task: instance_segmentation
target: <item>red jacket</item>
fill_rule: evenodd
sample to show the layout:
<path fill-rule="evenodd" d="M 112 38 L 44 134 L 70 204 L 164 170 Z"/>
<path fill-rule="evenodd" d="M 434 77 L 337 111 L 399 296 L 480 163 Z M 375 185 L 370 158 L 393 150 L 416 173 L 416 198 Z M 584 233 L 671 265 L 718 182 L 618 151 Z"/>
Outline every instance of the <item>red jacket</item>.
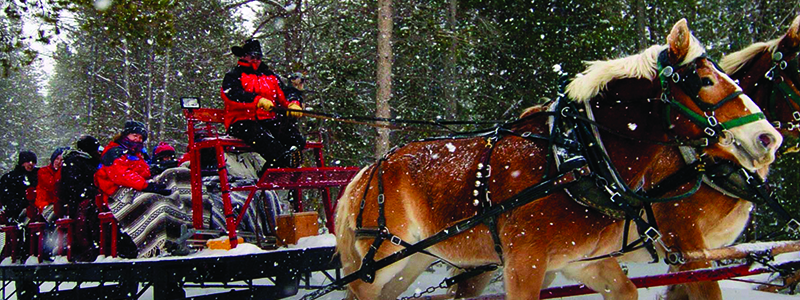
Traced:
<path fill-rule="evenodd" d="M 58 184 L 59 184 L 61 176 L 61 169 L 55 170 L 52 164 L 39 169 L 37 176 L 37 182 L 35 205 L 39 210 L 39 213 L 47 205 L 56 203 L 57 199 Z"/>
<path fill-rule="evenodd" d="M 224 78 L 221 90 L 221 96 L 225 105 L 225 127 L 229 128 L 232 123 L 242 120 L 258 120 L 271 119 L 275 117 L 275 112 L 257 108 L 256 96 L 260 96 L 266 98 L 272 101 L 274 106 L 286 108 L 292 103 L 300 104 L 299 101 L 287 101 L 281 87 L 281 83 L 276 75 L 261 64 L 257 70 L 253 68 L 251 64 L 240 60 L 237 66 L 227 73 Z"/>
<path fill-rule="evenodd" d="M 148 186 L 147 180 L 151 177 L 149 165 L 146 162 L 141 152 L 130 154 L 129 151 L 113 140 L 103 151 L 101 160 L 102 164 L 100 168 L 95 174 L 94 178 L 96 186 L 101 190 L 106 205 L 108 197 L 112 195 L 121 187 L 129 187 L 140 191 Z"/>

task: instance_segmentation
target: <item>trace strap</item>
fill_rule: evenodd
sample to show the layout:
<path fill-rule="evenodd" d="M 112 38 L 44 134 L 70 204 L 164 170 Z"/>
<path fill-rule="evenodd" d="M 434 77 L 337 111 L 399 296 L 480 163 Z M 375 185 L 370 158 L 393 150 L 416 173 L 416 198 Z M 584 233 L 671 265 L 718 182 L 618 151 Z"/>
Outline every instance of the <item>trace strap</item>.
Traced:
<path fill-rule="evenodd" d="M 576 170 L 557 175 L 525 189 L 516 195 L 497 204 L 488 209 L 483 213 L 457 223 L 438 232 L 430 237 L 423 239 L 371 264 L 370 270 L 362 268 L 337 280 L 321 289 L 300 298 L 305 300 L 318 298 L 336 289 L 342 288 L 347 284 L 363 277 L 362 273 L 370 273 L 374 275 L 375 271 L 392 264 L 458 234 L 484 223 L 487 218 L 491 218 L 561 190 L 573 184 L 583 175 Z"/>

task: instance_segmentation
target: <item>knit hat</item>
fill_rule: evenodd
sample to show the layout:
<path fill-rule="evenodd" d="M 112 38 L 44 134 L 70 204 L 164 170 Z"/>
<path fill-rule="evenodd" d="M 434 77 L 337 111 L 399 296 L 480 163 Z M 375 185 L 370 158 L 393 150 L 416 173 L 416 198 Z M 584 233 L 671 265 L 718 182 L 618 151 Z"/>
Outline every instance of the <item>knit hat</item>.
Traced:
<path fill-rule="evenodd" d="M 69 147 L 59 147 L 54 150 L 50 157 L 50 163 L 52 164 L 58 156 L 62 154 L 65 151 L 71 148 Z"/>
<path fill-rule="evenodd" d="M 95 137 L 88 135 L 84 135 L 77 141 L 76 145 L 78 149 L 91 155 L 92 154 L 98 152 L 101 145 Z"/>
<path fill-rule="evenodd" d="M 295 72 L 291 74 L 288 77 L 289 80 L 300 79 L 304 81 L 305 81 L 305 76 L 300 72 Z"/>
<path fill-rule="evenodd" d="M 27 162 L 33 162 L 34 164 L 37 162 L 37 158 L 36 154 L 30 151 L 20 151 L 18 155 L 18 165 L 21 165 Z"/>
<path fill-rule="evenodd" d="M 238 46 L 232 46 L 231 51 L 236 57 L 242 57 L 247 55 L 251 55 L 260 58 L 263 56 L 259 40 L 249 39 L 245 41 L 244 45 L 240 47 Z"/>
<path fill-rule="evenodd" d="M 175 154 L 175 150 L 172 146 L 165 142 L 159 142 L 159 143 L 155 148 L 153 152 L 153 161 L 157 161 L 161 158 L 169 156 L 174 156 Z"/>
<path fill-rule="evenodd" d="M 127 136 L 128 134 L 135 133 L 142 135 L 142 141 L 146 141 L 147 139 L 147 131 L 145 126 L 142 122 L 134 121 L 130 120 L 125 122 L 125 127 L 122 133 L 123 136 Z"/>

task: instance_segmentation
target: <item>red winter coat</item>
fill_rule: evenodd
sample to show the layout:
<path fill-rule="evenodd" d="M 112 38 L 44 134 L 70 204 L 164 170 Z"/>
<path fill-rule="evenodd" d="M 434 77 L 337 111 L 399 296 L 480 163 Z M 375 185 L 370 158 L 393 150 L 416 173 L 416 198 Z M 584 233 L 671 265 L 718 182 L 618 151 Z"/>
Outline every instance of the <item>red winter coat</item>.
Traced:
<path fill-rule="evenodd" d="M 96 172 L 94 178 L 95 184 L 100 190 L 103 196 L 104 203 L 97 203 L 107 205 L 109 197 L 115 193 L 121 187 L 129 187 L 140 191 L 148 186 L 147 180 L 151 177 L 149 165 L 146 162 L 141 152 L 130 155 L 126 149 L 113 140 L 105 149 L 102 154 L 100 169 Z"/>
<path fill-rule="evenodd" d="M 56 203 L 57 199 L 58 184 L 59 184 L 61 176 L 61 169 L 57 170 L 56 171 L 52 164 L 39 169 L 37 176 L 37 182 L 35 205 L 39 210 L 40 214 L 45 206 Z"/>
<path fill-rule="evenodd" d="M 224 78 L 221 90 L 221 96 L 225 105 L 225 127 L 229 128 L 234 122 L 242 120 L 258 120 L 271 119 L 275 117 L 275 112 L 258 109 L 257 104 L 256 97 L 260 96 L 271 100 L 274 106 L 287 108 L 290 103 L 295 103 L 299 105 L 299 101 L 287 101 L 281 87 L 280 81 L 276 75 L 261 64 L 257 70 L 253 69 L 252 65 L 244 61 L 240 60 L 237 66 L 227 73 Z"/>

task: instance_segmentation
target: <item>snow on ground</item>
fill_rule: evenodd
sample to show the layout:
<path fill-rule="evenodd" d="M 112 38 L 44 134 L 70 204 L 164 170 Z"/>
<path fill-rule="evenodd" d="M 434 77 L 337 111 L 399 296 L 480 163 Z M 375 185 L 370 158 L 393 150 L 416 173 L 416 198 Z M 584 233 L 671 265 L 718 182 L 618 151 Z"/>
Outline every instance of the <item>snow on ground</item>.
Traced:
<path fill-rule="evenodd" d="M 783 295 L 752 290 L 757 284 L 730 280 L 724 280 L 719 282 L 722 288 L 723 298 L 727 300 L 800 299 L 800 295 Z M 449 273 L 448 267 L 443 264 L 436 264 L 420 276 L 401 297 L 411 296 L 423 291 L 429 287 L 438 285 Z M 245 255 L 266 252 L 252 244 L 243 243 L 231 250 L 204 250 L 185 256 L 139 259 L 143 261 L 179 259 L 185 259 L 193 257 L 211 257 Z M 664 263 L 654 264 L 640 263 L 642 264 L 627 264 L 630 278 L 663 274 L 667 272 L 667 267 Z M 335 238 L 331 233 L 318 236 L 305 238 L 289 248 L 302 248 L 329 247 L 335 245 Z M 661 299 L 667 287 L 639 288 L 639 299 Z M 232 287 L 224 288 L 185 288 L 187 297 L 219 293 L 229 291 Z M 498 273 L 497 281 L 490 285 L 483 295 L 495 295 L 504 293 L 503 285 Z M 775 262 L 783 262 L 795 260 L 800 260 L 800 253 L 790 253 L 777 256 Z M 319 273 L 315 273 L 310 284 L 325 285 L 331 282 Z M 320 298 L 324 300 L 335 300 L 342 299 L 345 295 L 344 291 L 335 291 Z M 552 287 L 578 284 L 559 275 L 553 283 Z M 768 281 L 770 274 L 762 274 L 743 278 L 755 282 L 763 282 Z M 598 294 L 592 294 L 566 298 L 578 300 L 597 300 L 603 298 Z M 101 257 L 95 262 L 110 262 L 131 261 L 117 258 L 109 258 Z M 152 289 L 147 289 L 140 299 L 149 300 L 154 299 Z M 312 291 L 300 290 L 298 294 L 287 299 L 295 300 Z M 257 285 L 263 285 L 272 284 L 266 278 L 252 282 Z M 443 294 L 445 290 L 436 290 L 433 295 Z M 13 291 L 13 284 L 7 287 L 6 293 Z M 52 263 L 69 263 L 64 260 L 57 260 Z M 45 285 L 40 290 L 45 291 L 52 286 Z M 230 285 L 244 284 L 244 282 L 234 282 Z M 67 284 L 61 286 L 62 289 L 71 287 Z M 29 261 L 25 264 L 35 264 L 35 262 Z M 271 251 L 284 251 L 280 249 Z"/>
<path fill-rule="evenodd" d="M 753 290 L 756 284 L 730 280 L 722 280 L 720 284 L 722 291 L 723 299 L 729 300 L 800 299 L 800 295 L 784 295 Z M 406 297 L 425 290 L 429 287 L 437 285 L 448 276 L 449 272 L 447 267 L 442 264 L 438 264 L 420 276 L 401 297 Z M 636 264 L 627 264 L 630 278 L 663 274 L 667 272 L 668 266 L 663 263 L 653 264 L 640 263 Z M 643 288 L 639 289 L 639 299 L 662 299 L 667 287 L 663 287 Z M 498 281 L 488 287 L 483 295 L 494 295 L 503 293 L 502 280 L 498 277 Z M 800 260 L 800 253 L 790 253 L 777 256 L 775 262 L 785 262 L 795 260 Z M 565 278 L 559 274 L 551 287 L 574 285 L 579 283 Z M 766 282 L 771 274 L 760 274 L 752 276 L 738 278 L 756 282 Z M 598 294 L 591 294 L 582 296 L 568 297 L 564 299 L 587 300 L 595 300 L 604 299 Z M 336 291 L 318 299 L 331 300 L 343 299 L 345 293 L 341 291 Z M 313 283 L 322 285 L 330 283 L 330 281 L 316 275 Z M 293 300 L 302 298 L 304 294 L 310 292 L 302 290 L 297 295 L 289 298 Z M 438 290 L 432 294 L 443 294 L 444 290 Z"/>

